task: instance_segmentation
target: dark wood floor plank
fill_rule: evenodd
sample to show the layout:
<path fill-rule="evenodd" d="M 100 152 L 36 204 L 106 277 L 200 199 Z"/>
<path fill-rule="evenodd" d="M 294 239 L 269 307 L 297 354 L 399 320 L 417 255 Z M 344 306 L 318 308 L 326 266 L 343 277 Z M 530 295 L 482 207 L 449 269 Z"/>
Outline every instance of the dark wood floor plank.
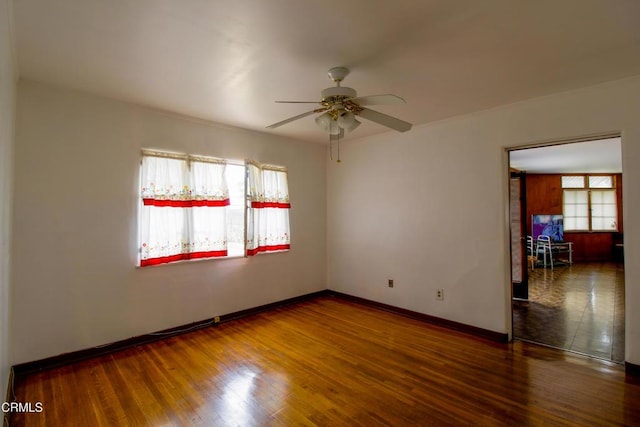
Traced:
<path fill-rule="evenodd" d="M 330 296 L 314 299 L 60 368 L 16 378 L 16 393 L 19 401 L 44 402 L 44 413 L 13 414 L 11 426 L 70 425 L 113 426 L 124 425 L 193 425 L 202 426 L 303 425 L 362 426 L 391 425 L 640 425 L 640 382 L 625 377 L 623 366 L 518 341 L 510 344 L 497 343 Z"/>

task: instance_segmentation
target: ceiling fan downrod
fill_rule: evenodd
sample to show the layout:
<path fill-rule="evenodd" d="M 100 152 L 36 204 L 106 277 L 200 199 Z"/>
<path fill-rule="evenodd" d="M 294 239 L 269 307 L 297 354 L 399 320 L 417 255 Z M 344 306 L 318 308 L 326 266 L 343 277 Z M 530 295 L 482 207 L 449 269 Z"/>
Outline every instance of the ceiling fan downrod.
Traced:
<path fill-rule="evenodd" d="M 340 86 L 340 82 L 343 81 L 350 72 L 349 68 L 343 67 L 334 67 L 328 70 L 328 76 L 339 86 Z"/>

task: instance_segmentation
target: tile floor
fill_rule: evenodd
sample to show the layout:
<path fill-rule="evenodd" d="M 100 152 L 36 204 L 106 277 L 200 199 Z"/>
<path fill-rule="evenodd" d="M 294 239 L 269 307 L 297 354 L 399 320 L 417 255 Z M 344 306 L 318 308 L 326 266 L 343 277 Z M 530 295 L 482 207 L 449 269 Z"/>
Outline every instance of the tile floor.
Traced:
<path fill-rule="evenodd" d="M 624 269 L 622 263 L 606 262 L 598 263 L 578 263 L 571 265 L 558 266 L 553 269 L 538 268 L 529 271 L 529 301 L 514 300 L 513 313 L 514 337 L 617 362 L 624 362 Z"/>

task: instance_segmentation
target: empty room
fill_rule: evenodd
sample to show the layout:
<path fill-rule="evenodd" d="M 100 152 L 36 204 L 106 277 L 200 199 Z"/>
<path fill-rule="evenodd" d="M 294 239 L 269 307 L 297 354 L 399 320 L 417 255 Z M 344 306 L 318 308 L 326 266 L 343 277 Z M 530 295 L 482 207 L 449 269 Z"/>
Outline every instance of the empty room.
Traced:
<path fill-rule="evenodd" d="M 5 426 L 116 425 L 322 425 L 640 425 L 640 264 L 640 188 L 640 26 L 640 2 L 626 0 L 488 1 L 250 1 L 186 0 L 182 1 L 0 0 L 0 383 L 5 393 L 1 405 Z M 623 262 L 624 315 L 618 321 L 624 345 L 612 358 L 523 338 L 514 333 L 513 253 L 510 214 L 510 152 L 561 143 L 598 140 L 617 137 L 621 155 L 618 215 L 624 218 L 624 243 L 616 247 Z M 554 265 L 553 273 L 579 271 L 595 248 L 584 242 L 570 265 Z M 537 264 L 530 274 L 552 274 L 551 267 Z M 594 241 L 596 231 L 579 229 L 585 242 Z M 532 214 L 561 214 L 540 208 Z"/>

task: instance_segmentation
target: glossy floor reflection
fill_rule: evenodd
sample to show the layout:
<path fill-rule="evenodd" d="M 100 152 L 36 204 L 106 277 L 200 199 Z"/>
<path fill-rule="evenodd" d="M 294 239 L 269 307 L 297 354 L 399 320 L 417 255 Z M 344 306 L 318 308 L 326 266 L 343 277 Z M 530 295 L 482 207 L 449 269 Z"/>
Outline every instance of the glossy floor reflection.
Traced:
<path fill-rule="evenodd" d="M 529 273 L 529 301 L 514 301 L 513 321 L 514 337 L 556 347 L 618 362 L 624 361 L 624 269 L 622 263 L 602 262 L 600 263 L 583 263 L 561 266 L 551 269 L 537 268 Z"/>

